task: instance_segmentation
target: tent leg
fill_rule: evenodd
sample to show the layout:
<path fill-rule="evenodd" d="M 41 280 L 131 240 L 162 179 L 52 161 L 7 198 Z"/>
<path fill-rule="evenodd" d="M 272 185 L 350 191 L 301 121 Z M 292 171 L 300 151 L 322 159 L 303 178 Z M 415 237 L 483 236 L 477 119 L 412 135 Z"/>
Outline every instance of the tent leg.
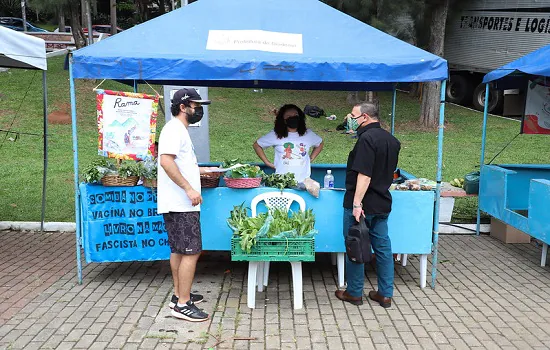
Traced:
<path fill-rule="evenodd" d="M 485 89 L 485 95 L 484 112 L 483 116 L 482 135 L 481 147 L 480 164 L 480 174 L 484 164 L 485 152 L 486 137 L 486 133 L 488 114 L 489 92 L 489 84 L 486 84 Z M 478 198 L 477 212 L 476 221 L 476 235 L 480 235 L 480 216 L 479 195 Z"/>
<path fill-rule="evenodd" d="M 393 91 L 392 105 L 391 122 L 391 134 L 394 135 L 395 129 L 395 118 L 396 100 L 396 96 L 397 92 L 396 87 L 398 85 L 394 84 Z"/>
<path fill-rule="evenodd" d="M 434 214 L 433 235 L 433 246 L 432 269 L 432 288 L 435 288 L 437 273 L 438 245 L 439 223 L 440 197 L 442 174 L 442 166 L 444 127 L 445 96 L 447 82 L 445 79 L 441 84 L 439 125 L 438 130 L 438 156 L 437 163 L 436 186 L 436 190 Z"/>
<path fill-rule="evenodd" d="M 76 100 L 75 87 L 73 75 L 72 59 L 72 55 L 70 55 L 69 60 L 70 90 L 71 107 L 72 127 L 73 155 L 74 179 L 75 210 L 76 228 L 76 253 L 77 271 L 78 283 L 82 285 L 82 275 L 81 252 L 81 222 L 80 207 L 79 184 L 79 175 L 78 152 L 77 124 L 76 113 Z"/>
<path fill-rule="evenodd" d="M 137 93 L 138 91 L 138 85 L 136 80 L 134 80 L 133 83 L 134 93 Z"/>
<path fill-rule="evenodd" d="M 43 148 L 44 156 L 43 179 L 42 199 L 41 224 L 41 232 L 44 232 L 45 215 L 46 199 L 46 185 L 48 162 L 48 125 L 48 119 L 47 121 L 48 114 L 47 99 L 48 101 L 47 92 L 47 76 L 46 71 L 43 71 L 43 119 L 44 117 L 43 125 L 44 123 L 43 130 L 44 135 L 43 138 L 44 143 Z"/>

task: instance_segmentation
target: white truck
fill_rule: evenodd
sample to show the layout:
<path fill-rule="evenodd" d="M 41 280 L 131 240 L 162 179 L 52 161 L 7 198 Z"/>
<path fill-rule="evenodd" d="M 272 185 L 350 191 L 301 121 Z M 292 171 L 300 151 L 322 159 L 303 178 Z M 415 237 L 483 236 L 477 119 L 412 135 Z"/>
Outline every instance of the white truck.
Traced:
<path fill-rule="evenodd" d="M 450 79 L 447 86 L 446 97 L 447 101 L 464 105 L 472 104 L 475 109 L 483 110 L 485 89 L 481 81 L 486 73 L 550 43 L 550 0 L 462 0 L 459 10 L 449 14 L 445 43 L 444 56 L 448 61 L 450 70 Z M 491 88 L 489 110 L 495 113 L 503 112 L 504 115 L 519 115 L 523 114 L 524 86 L 520 89 L 500 91 Z"/>

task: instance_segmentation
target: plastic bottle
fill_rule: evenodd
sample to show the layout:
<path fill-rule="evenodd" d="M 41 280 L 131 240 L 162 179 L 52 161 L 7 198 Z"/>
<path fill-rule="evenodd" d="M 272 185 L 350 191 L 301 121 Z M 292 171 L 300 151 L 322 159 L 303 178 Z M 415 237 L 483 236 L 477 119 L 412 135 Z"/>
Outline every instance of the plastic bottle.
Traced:
<path fill-rule="evenodd" d="M 327 170 L 327 173 L 324 178 L 324 188 L 334 188 L 334 177 L 331 170 Z"/>

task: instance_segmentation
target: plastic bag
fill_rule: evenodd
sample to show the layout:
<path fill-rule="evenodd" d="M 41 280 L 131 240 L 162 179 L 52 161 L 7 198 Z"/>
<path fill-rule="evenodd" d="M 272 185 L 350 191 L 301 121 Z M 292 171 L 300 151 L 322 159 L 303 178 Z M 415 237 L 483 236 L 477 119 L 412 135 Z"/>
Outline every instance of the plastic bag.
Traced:
<path fill-rule="evenodd" d="M 256 235 L 257 238 L 262 237 L 267 237 L 267 234 L 269 230 L 272 220 L 273 222 L 273 217 L 270 215 L 268 215 L 263 225 L 260 229 Z"/>
<path fill-rule="evenodd" d="M 465 175 L 464 180 L 464 189 L 467 195 L 468 194 L 478 194 L 479 192 L 480 171 L 475 171 L 469 173 Z"/>
<path fill-rule="evenodd" d="M 317 181 L 313 180 L 310 178 L 306 178 L 303 182 L 307 191 L 316 198 L 319 198 L 320 186 L 320 185 Z"/>

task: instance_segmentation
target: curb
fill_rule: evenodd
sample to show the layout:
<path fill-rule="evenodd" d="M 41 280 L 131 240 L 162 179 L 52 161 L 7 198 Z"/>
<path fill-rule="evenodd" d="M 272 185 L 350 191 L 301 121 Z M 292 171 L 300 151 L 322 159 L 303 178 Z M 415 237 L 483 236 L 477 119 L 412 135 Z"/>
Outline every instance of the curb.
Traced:
<path fill-rule="evenodd" d="M 40 231 L 41 226 L 41 222 L 20 222 L 4 221 L 0 221 L 0 231 L 6 230 L 21 231 Z M 44 232 L 76 232 L 76 224 L 73 222 L 44 222 Z"/>

